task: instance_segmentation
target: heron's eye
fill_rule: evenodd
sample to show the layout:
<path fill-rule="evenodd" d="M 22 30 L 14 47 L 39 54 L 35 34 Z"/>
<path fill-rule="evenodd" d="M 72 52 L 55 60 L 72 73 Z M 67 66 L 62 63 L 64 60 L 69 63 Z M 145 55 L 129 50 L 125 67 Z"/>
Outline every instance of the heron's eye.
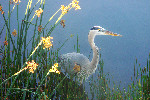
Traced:
<path fill-rule="evenodd" d="M 89 30 L 95 30 L 95 27 L 93 27 Z"/>

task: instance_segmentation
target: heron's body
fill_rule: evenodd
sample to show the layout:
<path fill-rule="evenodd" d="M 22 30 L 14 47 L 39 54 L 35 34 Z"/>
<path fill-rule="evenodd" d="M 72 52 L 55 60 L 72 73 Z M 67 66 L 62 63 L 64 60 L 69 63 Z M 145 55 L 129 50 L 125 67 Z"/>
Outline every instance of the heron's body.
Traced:
<path fill-rule="evenodd" d="M 65 71 L 67 73 L 70 75 L 74 75 L 76 73 L 76 75 L 79 81 L 82 83 L 83 79 L 85 79 L 89 77 L 89 75 L 90 75 L 96 71 L 94 70 L 96 70 L 99 59 L 99 50 L 97 46 L 95 45 L 94 40 L 95 36 L 98 35 L 105 35 L 120 36 L 120 35 L 115 34 L 109 31 L 107 31 L 103 28 L 99 26 L 95 26 L 93 27 L 92 27 L 88 35 L 88 40 L 91 47 L 93 51 L 93 58 L 91 62 L 90 62 L 88 58 L 82 54 L 73 52 L 74 53 L 69 53 L 61 55 L 61 57 L 59 59 L 59 64 Z M 80 66 L 80 71 L 76 72 L 75 70 L 73 70 L 76 64 L 79 66 Z"/>
<path fill-rule="evenodd" d="M 89 69 L 90 63 L 90 62 L 88 58 L 82 54 L 73 52 L 74 53 L 70 53 L 64 54 L 60 57 L 61 59 L 61 65 L 65 71 L 66 72 L 70 75 L 73 75 L 77 72 L 73 71 L 73 69 L 75 65 L 76 64 L 80 66 L 80 70 L 82 70 L 78 73 L 77 74 L 78 77 L 81 78 L 84 76 L 84 77 L 88 77 L 90 73 L 89 71 L 90 67 Z"/>

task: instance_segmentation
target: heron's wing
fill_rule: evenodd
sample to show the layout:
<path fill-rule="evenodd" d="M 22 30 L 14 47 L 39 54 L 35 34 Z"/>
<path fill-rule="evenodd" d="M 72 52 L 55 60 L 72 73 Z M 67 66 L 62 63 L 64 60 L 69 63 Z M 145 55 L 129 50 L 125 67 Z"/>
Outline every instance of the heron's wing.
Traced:
<path fill-rule="evenodd" d="M 72 73 L 72 71 L 76 64 L 79 65 L 81 70 L 82 70 L 83 67 L 90 63 L 88 58 L 82 54 L 73 52 L 74 53 L 70 53 L 64 54 L 59 57 L 59 61 L 58 62 L 61 67 L 61 68 L 65 70 L 66 73 L 67 71 L 67 73 L 72 75 L 73 74 L 77 72 L 73 71 Z"/>

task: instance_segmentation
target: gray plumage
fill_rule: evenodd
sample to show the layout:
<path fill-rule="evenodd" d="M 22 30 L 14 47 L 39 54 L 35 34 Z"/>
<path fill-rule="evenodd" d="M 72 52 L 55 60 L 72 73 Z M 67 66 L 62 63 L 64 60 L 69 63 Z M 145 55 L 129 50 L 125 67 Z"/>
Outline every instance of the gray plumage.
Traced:
<path fill-rule="evenodd" d="M 82 80 L 84 77 L 87 78 L 89 76 L 90 72 L 89 68 L 90 69 L 89 65 L 90 67 L 90 62 L 88 58 L 82 54 L 73 52 L 74 53 L 70 53 L 64 54 L 60 57 L 61 61 L 59 64 L 61 65 L 61 66 L 65 71 L 66 72 L 71 76 L 75 75 L 76 74 L 78 78 L 78 79 L 82 84 Z M 76 73 L 75 71 L 72 71 L 76 63 L 77 64 L 80 66 L 80 72 Z"/>

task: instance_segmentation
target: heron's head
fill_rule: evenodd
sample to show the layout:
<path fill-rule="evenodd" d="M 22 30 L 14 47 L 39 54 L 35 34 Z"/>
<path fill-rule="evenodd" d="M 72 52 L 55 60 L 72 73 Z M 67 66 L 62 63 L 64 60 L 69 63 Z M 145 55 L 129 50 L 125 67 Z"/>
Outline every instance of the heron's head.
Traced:
<path fill-rule="evenodd" d="M 118 36 L 122 36 L 122 35 L 115 33 L 112 32 L 105 29 L 100 26 L 94 26 L 90 29 L 90 33 L 92 33 L 96 35 L 105 35 Z"/>

